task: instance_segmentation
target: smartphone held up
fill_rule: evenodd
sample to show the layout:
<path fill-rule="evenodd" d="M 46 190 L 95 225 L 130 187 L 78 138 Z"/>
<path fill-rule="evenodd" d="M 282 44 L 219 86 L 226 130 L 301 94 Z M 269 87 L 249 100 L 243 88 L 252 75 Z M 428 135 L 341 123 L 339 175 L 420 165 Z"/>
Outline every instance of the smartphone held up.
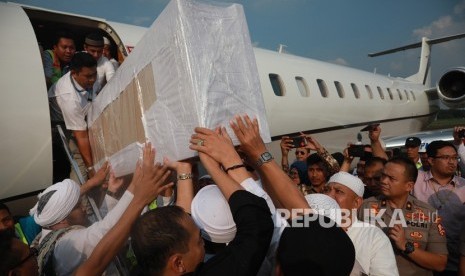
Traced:
<path fill-rule="evenodd" d="M 305 147 L 307 145 L 307 141 L 305 136 L 298 136 L 296 137 L 292 137 L 292 142 L 293 148 L 298 148 Z"/>

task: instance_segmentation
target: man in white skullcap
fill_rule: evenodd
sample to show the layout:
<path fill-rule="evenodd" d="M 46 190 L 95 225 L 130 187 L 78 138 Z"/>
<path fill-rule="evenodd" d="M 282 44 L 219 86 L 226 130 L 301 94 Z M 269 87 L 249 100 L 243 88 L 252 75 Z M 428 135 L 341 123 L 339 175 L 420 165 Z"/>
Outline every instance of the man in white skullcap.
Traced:
<path fill-rule="evenodd" d="M 357 209 L 363 204 L 364 184 L 360 179 L 346 172 L 340 172 L 333 175 L 328 182 L 328 190 L 327 194 L 336 200 L 342 210 L 342 225 L 346 230 L 348 235 L 354 244 L 356 255 L 356 260 L 361 266 L 363 273 L 370 275 L 399 275 L 395 258 L 390 241 L 386 235 L 377 227 L 357 220 Z"/>
<path fill-rule="evenodd" d="M 114 67 L 115 71 L 117 70 L 119 66 L 119 62 L 113 58 L 112 53 L 112 45 L 110 41 L 107 37 L 103 36 L 104 43 L 103 50 L 103 56 L 107 58 L 112 64 Z"/>
<path fill-rule="evenodd" d="M 308 203 L 312 210 L 320 215 L 326 216 L 340 225 L 341 221 L 341 211 L 339 206 L 337 202 L 331 197 L 327 195 L 323 194 L 309 194 L 305 196 Z M 361 266 L 359 262 L 355 258 L 354 265 L 352 271 L 350 275 L 353 276 L 358 276 L 363 274 L 365 270 Z"/>
<path fill-rule="evenodd" d="M 115 224 L 119 219 L 133 198 L 132 187 L 127 190 L 113 209 L 107 214 L 103 220 L 95 223 L 88 227 L 89 222 L 81 205 L 80 195 L 81 197 L 80 187 L 77 183 L 69 179 L 64 180 L 49 187 L 39 194 L 37 204 L 31 209 L 30 213 L 34 218 L 35 222 L 43 228 L 38 241 L 39 243 L 38 247 L 39 253 L 38 260 L 40 273 L 54 270 L 57 275 L 71 275 L 76 268 L 89 257 L 95 247 L 100 240 Z M 108 273 L 116 272 L 115 267 L 110 265 L 107 270 Z"/>
<path fill-rule="evenodd" d="M 202 237 L 205 241 L 206 254 L 205 259 L 207 260 L 216 254 L 215 249 L 221 249 L 235 238 L 237 230 L 228 202 L 223 195 L 217 185 L 207 185 L 198 192 L 192 201 L 191 207 L 192 217 L 198 227 L 200 228 Z M 275 227 L 269 250 L 265 259 L 257 275 L 269 275 L 272 271 L 275 256 L 278 243 L 283 230 L 287 226 L 287 222 L 280 216 L 275 215 L 276 209 L 267 193 L 252 178 L 248 178 L 240 183 L 243 188 L 255 195 L 261 197 L 266 200 L 268 206 L 273 216 Z"/>
<path fill-rule="evenodd" d="M 339 225 L 341 222 L 341 213 L 340 208 L 337 202 L 331 197 L 327 195 L 315 193 L 316 194 L 309 194 L 305 196 L 305 200 L 306 199 L 311 209 L 315 212 L 321 215 L 328 217 Z"/>

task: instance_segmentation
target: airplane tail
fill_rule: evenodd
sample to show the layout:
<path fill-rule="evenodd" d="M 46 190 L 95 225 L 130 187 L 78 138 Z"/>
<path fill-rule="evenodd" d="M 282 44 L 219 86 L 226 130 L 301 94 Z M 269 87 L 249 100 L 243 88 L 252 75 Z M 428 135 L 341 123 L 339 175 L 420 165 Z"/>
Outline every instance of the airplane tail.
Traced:
<path fill-rule="evenodd" d="M 420 60 L 419 69 L 417 73 L 407 78 L 408 80 L 423 84 L 423 85 L 427 84 L 429 78 L 430 72 L 430 67 L 431 47 L 432 45 L 445 42 L 452 40 L 459 39 L 465 37 L 465 32 L 460 34 L 455 35 L 434 39 L 430 39 L 423 37 L 421 42 L 416 43 L 408 45 L 375 53 L 368 54 L 369 57 L 374 57 L 406 50 L 413 49 L 421 47 L 421 55 Z"/>

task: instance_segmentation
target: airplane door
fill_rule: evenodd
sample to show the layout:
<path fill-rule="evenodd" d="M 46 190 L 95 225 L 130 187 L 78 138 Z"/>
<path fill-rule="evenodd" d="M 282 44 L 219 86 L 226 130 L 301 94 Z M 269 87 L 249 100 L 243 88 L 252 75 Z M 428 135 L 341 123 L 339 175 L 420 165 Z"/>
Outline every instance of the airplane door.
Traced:
<path fill-rule="evenodd" d="M 20 6 L 12 3 L 0 3 L 0 119 L 0 199 L 15 197 L 43 189 L 52 184 L 52 165 L 51 132 L 46 86 L 39 47 L 33 29 L 25 12 Z"/>

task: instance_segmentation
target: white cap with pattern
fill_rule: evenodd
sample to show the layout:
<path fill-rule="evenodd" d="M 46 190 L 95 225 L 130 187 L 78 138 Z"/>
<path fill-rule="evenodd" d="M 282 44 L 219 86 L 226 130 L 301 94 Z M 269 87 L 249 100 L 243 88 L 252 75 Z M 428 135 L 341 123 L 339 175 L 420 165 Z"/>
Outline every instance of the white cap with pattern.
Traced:
<path fill-rule="evenodd" d="M 228 243 L 232 241 L 236 234 L 236 226 L 228 203 L 219 189 L 216 185 L 209 185 L 204 187 L 197 193 L 192 202 L 191 205 L 192 218 L 201 230 L 201 234 L 204 239 L 217 243 Z"/>
<path fill-rule="evenodd" d="M 305 196 L 305 198 L 309 205 L 313 210 L 313 211 L 317 213 L 328 217 L 339 224 L 341 223 L 341 212 L 340 207 L 336 201 L 328 195 L 322 194 L 309 194 Z"/>
<path fill-rule="evenodd" d="M 359 197 L 363 197 L 364 191 L 364 183 L 357 177 L 353 176 L 353 175 L 346 172 L 339 172 L 330 177 L 328 183 L 338 183 L 347 187 L 357 194 Z"/>

